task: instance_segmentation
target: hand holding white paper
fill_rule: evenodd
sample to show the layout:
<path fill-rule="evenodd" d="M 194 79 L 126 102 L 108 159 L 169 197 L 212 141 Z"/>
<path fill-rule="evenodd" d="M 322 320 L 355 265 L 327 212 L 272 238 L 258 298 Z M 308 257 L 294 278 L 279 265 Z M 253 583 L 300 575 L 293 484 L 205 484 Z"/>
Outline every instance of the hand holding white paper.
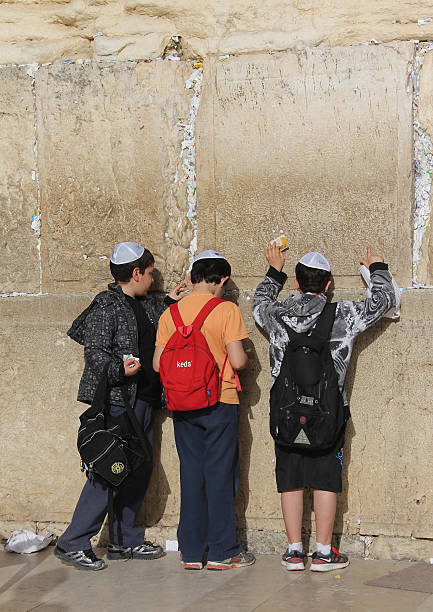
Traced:
<path fill-rule="evenodd" d="M 40 536 L 29 530 L 17 530 L 12 532 L 5 546 L 5 551 L 20 553 L 30 553 L 39 551 L 47 547 L 56 535 L 51 533 L 45 536 Z"/>
<path fill-rule="evenodd" d="M 383 315 L 384 317 L 392 319 L 398 319 L 400 316 L 401 295 L 401 291 L 393 277 L 392 282 L 394 288 L 396 299 L 396 306 L 391 308 L 388 312 Z M 360 273 L 367 286 L 367 293 L 368 297 L 371 297 L 371 287 L 370 270 L 364 265 L 360 265 Z"/>

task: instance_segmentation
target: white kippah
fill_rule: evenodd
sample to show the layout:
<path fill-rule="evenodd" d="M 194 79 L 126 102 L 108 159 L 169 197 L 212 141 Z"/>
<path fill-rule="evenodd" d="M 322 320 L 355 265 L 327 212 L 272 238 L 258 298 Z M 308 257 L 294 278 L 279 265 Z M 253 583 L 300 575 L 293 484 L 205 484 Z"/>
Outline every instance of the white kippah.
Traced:
<path fill-rule="evenodd" d="M 331 271 L 331 267 L 329 262 L 325 256 L 319 252 L 309 252 L 300 259 L 298 262 L 308 267 L 313 268 L 320 269 L 329 272 Z"/>
<path fill-rule="evenodd" d="M 144 252 L 144 248 L 135 242 L 123 242 L 116 244 L 110 257 L 110 261 L 114 264 L 122 264 L 129 263 L 138 259 L 139 259 Z"/>
<path fill-rule="evenodd" d="M 220 253 L 214 250 L 210 249 L 211 250 L 206 250 L 201 252 L 197 255 L 194 257 L 193 262 L 194 263 L 199 260 L 204 259 L 212 259 L 214 258 L 223 259 L 227 261 L 226 257 Z"/>

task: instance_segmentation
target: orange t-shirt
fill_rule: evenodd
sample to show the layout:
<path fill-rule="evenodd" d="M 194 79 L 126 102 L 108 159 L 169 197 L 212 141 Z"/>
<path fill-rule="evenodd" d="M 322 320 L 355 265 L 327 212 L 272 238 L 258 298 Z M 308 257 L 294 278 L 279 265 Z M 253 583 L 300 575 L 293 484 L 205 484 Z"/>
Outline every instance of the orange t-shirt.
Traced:
<path fill-rule="evenodd" d="M 244 339 L 248 337 L 247 329 L 241 312 L 238 306 L 228 300 L 214 308 L 204 322 L 201 330 L 215 359 L 220 373 L 227 353 L 226 347 L 228 343 Z M 214 297 L 210 292 L 199 291 L 189 294 L 179 302 L 179 311 L 185 325 L 191 324 L 203 306 Z M 222 387 L 220 398 L 221 402 L 232 404 L 239 404 L 235 378 L 233 369 L 227 359 L 223 374 Z M 156 339 L 156 346 L 164 347 L 176 329 L 170 312 L 168 308 L 160 317 Z"/>

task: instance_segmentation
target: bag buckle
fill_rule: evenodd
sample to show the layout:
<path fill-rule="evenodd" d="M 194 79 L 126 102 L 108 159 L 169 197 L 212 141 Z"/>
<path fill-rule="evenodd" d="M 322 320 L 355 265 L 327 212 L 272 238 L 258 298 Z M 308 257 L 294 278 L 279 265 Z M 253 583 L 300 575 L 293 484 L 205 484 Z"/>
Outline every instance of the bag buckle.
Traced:
<path fill-rule="evenodd" d="M 299 400 L 300 403 L 305 405 L 312 406 L 313 406 L 315 402 L 314 397 L 313 397 L 302 395 Z"/>

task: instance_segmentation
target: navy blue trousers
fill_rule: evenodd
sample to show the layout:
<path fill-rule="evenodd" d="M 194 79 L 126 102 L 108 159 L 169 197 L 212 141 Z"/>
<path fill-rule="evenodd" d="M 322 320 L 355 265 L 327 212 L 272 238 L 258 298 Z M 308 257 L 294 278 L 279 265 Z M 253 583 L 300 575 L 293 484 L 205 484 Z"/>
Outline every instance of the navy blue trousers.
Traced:
<path fill-rule="evenodd" d="M 201 561 L 208 546 L 208 559 L 212 561 L 222 561 L 235 555 L 242 550 L 236 536 L 234 497 L 239 484 L 238 428 L 239 420 L 239 405 L 228 404 L 219 402 L 215 407 L 183 412 L 173 412 L 173 420 L 176 444 L 180 462 L 181 503 L 178 536 L 179 545 L 184 563 Z"/>
<path fill-rule="evenodd" d="M 58 545 L 67 552 L 91 549 L 90 539 L 99 532 L 107 514 L 107 488 L 92 479 L 88 479 L 82 491 L 69 526 L 58 540 Z M 143 536 L 142 529 L 134 526 L 136 517 L 149 484 L 153 466 L 151 462 L 146 462 L 127 477 L 118 490 L 114 492 L 114 539 L 112 543 L 133 548 L 143 543 Z M 134 407 L 135 414 L 152 449 L 152 432 L 153 422 L 151 405 L 144 401 L 137 400 Z M 110 414 L 116 417 L 127 411 L 121 406 L 111 406 Z"/>

